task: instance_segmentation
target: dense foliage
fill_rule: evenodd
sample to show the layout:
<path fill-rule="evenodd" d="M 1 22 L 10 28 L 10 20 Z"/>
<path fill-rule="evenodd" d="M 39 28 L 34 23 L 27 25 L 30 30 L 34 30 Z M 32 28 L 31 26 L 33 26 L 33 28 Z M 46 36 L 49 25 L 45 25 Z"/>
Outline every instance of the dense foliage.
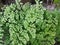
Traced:
<path fill-rule="evenodd" d="M 54 3 L 59 3 L 59 0 L 54 0 Z"/>
<path fill-rule="evenodd" d="M 56 33 L 56 41 L 59 42 L 60 42 L 60 10 L 58 10 L 57 13 L 58 19 L 58 23 Z"/>
<path fill-rule="evenodd" d="M 14 4 L 10 4 L 12 5 L 8 6 L 1 11 L 3 12 L 0 12 L 0 29 L 1 31 L 0 32 L 2 31 L 3 33 L 0 33 L 1 34 L 0 35 L 4 34 L 2 35 L 4 36 L 0 36 L 1 37 L 3 38 L 0 38 L 0 39 L 4 39 L 5 40 L 0 40 L 0 41 L 4 41 L 4 45 L 54 45 L 55 44 L 55 40 L 53 39 L 55 39 L 56 31 L 56 27 L 58 23 L 57 16 L 57 14 L 54 14 L 57 12 L 52 12 L 47 10 L 44 8 L 43 7 L 37 0 L 35 5 L 32 5 L 28 3 L 24 4 L 23 6 L 22 2 L 21 4 L 19 0 L 16 0 L 16 3 Z"/>

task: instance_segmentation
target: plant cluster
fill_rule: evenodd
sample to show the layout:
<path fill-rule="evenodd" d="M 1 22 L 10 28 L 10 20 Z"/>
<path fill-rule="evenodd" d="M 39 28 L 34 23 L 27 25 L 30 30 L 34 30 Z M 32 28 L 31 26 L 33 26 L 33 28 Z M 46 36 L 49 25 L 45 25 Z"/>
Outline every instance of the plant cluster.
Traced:
<path fill-rule="evenodd" d="M 57 16 L 55 13 L 57 12 L 51 12 L 47 10 L 44 8 L 43 7 L 38 1 L 38 0 L 36 2 L 36 4 L 32 5 L 29 3 L 24 4 L 23 6 L 22 2 L 21 4 L 19 0 L 16 0 L 16 3 L 15 4 L 11 4 L 10 6 L 5 7 L 2 11 L 1 13 L 0 11 L 0 29 L 1 31 L 0 32 L 2 31 L 3 33 L 0 33 L 1 34 L 0 35 L 4 34 L 2 35 L 4 36 L 0 36 L 1 37 L 3 38 L 0 38 L 0 39 L 4 39 L 5 40 L 0 40 L 1 41 L 3 41 L 3 44 L 6 45 L 54 45 L 55 44 L 55 40 L 54 40 L 56 36 L 56 27 L 58 23 Z"/>

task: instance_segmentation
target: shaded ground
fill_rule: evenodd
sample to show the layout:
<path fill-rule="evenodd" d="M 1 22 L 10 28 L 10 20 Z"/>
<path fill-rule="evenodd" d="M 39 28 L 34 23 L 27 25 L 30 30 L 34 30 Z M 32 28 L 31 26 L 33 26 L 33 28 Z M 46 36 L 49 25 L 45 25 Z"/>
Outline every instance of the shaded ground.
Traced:
<path fill-rule="evenodd" d="M 56 42 L 55 45 L 60 45 L 60 42 Z"/>

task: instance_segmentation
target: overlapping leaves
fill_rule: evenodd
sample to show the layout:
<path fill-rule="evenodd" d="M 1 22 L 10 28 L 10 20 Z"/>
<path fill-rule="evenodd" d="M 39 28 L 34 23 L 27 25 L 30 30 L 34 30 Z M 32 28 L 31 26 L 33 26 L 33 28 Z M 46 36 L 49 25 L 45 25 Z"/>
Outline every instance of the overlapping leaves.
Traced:
<path fill-rule="evenodd" d="M 40 4 L 36 1 L 37 4 L 33 5 L 32 5 L 28 3 L 27 3 L 23 5 L 22 3 L 16 2 L 15 4 L 11 4 L 11 5 L 6 7 L 2 13 L 4 14 L 1 14 L 1 18 L 0 21 L 1 21 L 0 25 L 4 27 L 0 27 L 6 32 L 5 34 L 7 34 L 8 31 L 9 37 L 8 35 L 4 36 L 6 37 L 5 40 L 5 43 L 4 41 L 5 45 L 54 45 L 55 41 L 54 38 L 55 40 L 56 28 L 57 22 L 57 18 L 55 14 L 50 12 L 46 10 L 45 11 L 45 7 L 44 9 L 41 4 Z M 6 40 L 6 38 L 8 38 L 8 40 Z M 7 41 L 8 41 L 8 43 L 6 42 Z"/>

